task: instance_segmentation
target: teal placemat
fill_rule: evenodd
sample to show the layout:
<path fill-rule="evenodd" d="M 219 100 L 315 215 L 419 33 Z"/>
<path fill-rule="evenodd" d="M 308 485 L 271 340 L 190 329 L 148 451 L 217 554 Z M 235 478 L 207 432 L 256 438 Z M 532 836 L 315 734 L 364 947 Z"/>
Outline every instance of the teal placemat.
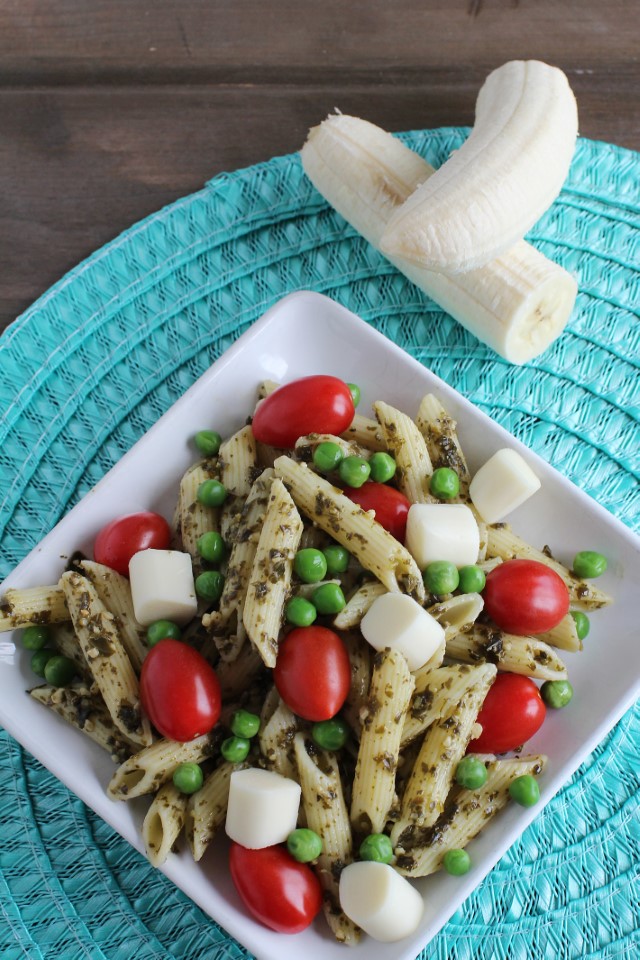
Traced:
<path fill-rule="evenodd" d="M 531 242 L 578 276 L 581 293 L 567 333 L 539 359 L 523 368 L 510 367 L 430 303 L 332 212 L 307 182 L 295 155 L 214 179 L 201 190 L 135 226 L 72 271 L 33 306 L 0 338 L 0 403 L 5 415 L 0 430 L 0 576 L 4 576 L 178 397 L 268 306 L 295 289 L 322 291 L 363 317 L 487 412 L 635 530 L 640 527 L 639 450 L 640 157 L 628 150 L 581 140 L 563 194 L 530 234 Z M 0 736 L 0 957 L 4 960 L 130 960 L 219 960 L 249 955 L 5 734 Z M 636 704 L 421 955 L 439 960 L 630 960 L 640 954 L 640 710 Z M 464 139 L 464 130 L 445 129 L 407 134 L 404 139 L 436 166 Z"/>

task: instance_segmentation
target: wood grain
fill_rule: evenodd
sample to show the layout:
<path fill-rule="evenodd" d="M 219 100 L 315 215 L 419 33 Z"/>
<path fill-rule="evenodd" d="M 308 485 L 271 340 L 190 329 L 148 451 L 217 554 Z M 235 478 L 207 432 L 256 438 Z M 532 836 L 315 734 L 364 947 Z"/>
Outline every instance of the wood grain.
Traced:
<path fill-rule="evenodd" d="M 563 66 L 578 97 L 582 135 L 640 149 L 640 67 L 637 54 L 637 7 L 626 0 L 605 3 L 588 0 L 373 0 L 369 2 L 258 0 L 144 0 L 4 0 L 0 12 L 0 330 L 70 267 L 135 221 L 198 187 L 217 172 L 245 166 L 299 148 L 309 128 L 335 107 L 367 118 L 391 130 L 471 124 L 476 93 L 487 72 L 507 59 L 536 57 Z"/>

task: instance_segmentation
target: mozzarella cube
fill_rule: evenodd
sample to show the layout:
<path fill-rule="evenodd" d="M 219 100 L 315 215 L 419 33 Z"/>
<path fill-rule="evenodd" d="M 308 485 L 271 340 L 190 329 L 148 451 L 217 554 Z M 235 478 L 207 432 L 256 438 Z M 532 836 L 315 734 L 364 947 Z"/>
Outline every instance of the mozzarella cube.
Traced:
<path fill-rule="evenodd" d="M 469 494 L 474 505 L 485 522 L 490 523 L 498 522 L 523 503 L 539 489 L 541 484 L 535 473 L 518 452 L 508 447 L 496 452 L 477 472 L 470 483 Z"/>
<path fill-rule="evenodd" d="M 412 504 L 408 513 L 405 543 L 406 547 L 422 571 L 429 564 L 436 561 L 450 561 L 458 568 L 476 563 L 478 557 L 480 542 L 478 525 L 471 509 L 463 504 Z"/>
<path fill-rule="evenodd" d="M 424 907 L 423 898 L 415 887 L 388 864 L 371 861 L 350 863 L 341 872 L 339 886 L 340 905 L 347 916 L 373 938 L 385 942 L 394 942 L 410 935 L 416 930 L 422 918 Z"/>
<path fill-rule="evenodd" d="M 147 549 L 133 555 L 129 564 L 129 574 L 133 605 L 136 619 L 139 623 L 146 626 L 160 619 L 167 619 L 180 624 L 185 624 L 194 617 L 197 611 L 197 601 L 190 555 L 179 551 Z"/>
<path fill-rule="evenodd" d="M 363 618 L 360 625 L 361 631 L 366 640 L 378 651 L 390 648 L 397 650 L 405 656 L 410 671 L 417 670 L 425 664 L 444 641 L 444 629 L 417 601 L 406 595 L 397 593 L 387 593 L 377 597 Z"/>
<path fill-rule="evenodd" d="M 301 788 L 297 783 L 276 773 L 257 768 L 234 771 L 231 776 L 226 822 L 226 832 L 230 838 L 246 848 L 260 849 L 284 842 L 292 831 L 296 829 L 301 793 Z"/>

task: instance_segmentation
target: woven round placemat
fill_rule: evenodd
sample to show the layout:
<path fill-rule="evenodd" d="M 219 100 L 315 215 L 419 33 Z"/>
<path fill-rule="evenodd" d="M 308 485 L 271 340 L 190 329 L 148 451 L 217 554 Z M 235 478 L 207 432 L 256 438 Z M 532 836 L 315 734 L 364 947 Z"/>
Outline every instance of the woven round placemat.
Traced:
<path fill-rule="evenodd" d="M 539 359 L 523 368 L 510 367 L 427 300 L 328 208 L 304 177 L 296 155 L 211 180 L 204 188 L 139 223 L 64 277 L 0 338 L 2 425 L 0 429 L 1 577 L 5 575 L 178 397 L 271 304 L 294 289 L 324 292 L 362 317 L 455 387 L 635 530 L 640 526 L 638 471 L 640 432 L 638 427 L 640 156 L 613 146 L 581 140 L 562 196 L 531 232 L 530 241 L 579 277 L 580 295 L 567 333 Z M 166 960 L 215 960 L 249 955 L 5 734 L 0 735 L 0 957 L 45 960 Z M 635 705 L 420 956 L 442 960 L 572 960 L 634 958 L 640 953 L 639 871 L 640 867 L 640 709 Z M 467 132 L 445 129 L 405 134 L 406 141 L 437 167 Z"/>

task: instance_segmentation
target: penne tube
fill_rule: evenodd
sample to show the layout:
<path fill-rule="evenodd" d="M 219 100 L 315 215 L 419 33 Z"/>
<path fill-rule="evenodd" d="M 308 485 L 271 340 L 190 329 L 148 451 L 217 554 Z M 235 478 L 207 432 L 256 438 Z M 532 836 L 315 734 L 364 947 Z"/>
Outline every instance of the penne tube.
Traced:
<path fill-rule="evenodd" d="M 137 744 L 143 746 L 151 744 L 152 738 L 149 721 L 141 711 L 138 680 L 121 638 L 114 615 L 104 606 L 93 583 L 86 576 L 74 571 L 64 573 L 60 582 L 82 651 L 112 719 L 120 731 Z"/>
<path fill-rule="evenodd" d="M 401 815 L 391 832 L 393 846 L 404 846 L 417 828 L 428 828 L 438 819 L 444 808 L 445 801 L 451 787 L 457 765 L 464 755 L 467 745 L 471 739 L 477 715 L 496 674 L 496 667 L 490 664 L 482 664 L 474 668 L 467 676 L 467 683 L 461 697 L 452 709 L 428 728 L 403 796 Z"/>
<path fill-rule="evenodd" d="M 104 605 L 115 617 L 115 623 L 126 652 L 136 673 L 139 673 L 148 649 L 146 642 L 146 630 L 136 620 L 133 605 L 129 581 L 111 568 L 93 561 L 84 560 L 79 565 L 83 572 L 94 585 L 100 599 Z"/>
<path fill-rule="evenodd" d="M 84 682 L 76 682 L 66 687 L 56 687 L 46 684 L 30 689 L 29 694 L 33 699 L 47 707 L 83 733 L 108 752 L 115 762 L 122 763 L 137 750 L 137 745 L 122 734 L 113 722 L 100 695 L 92 690 Z"/>
<path fill-rule="evenodd" d="M 503 561 L 515 558 L 523 558 L 537 560 L 554 570 L 563 580 L 568 587 L 571 603 L 581 609 L 598 609 L 611 603 L 613 598 L 590 582 L 582 580 L 574 575 L 570 570 L 545 552 L 538 550 L 513 533 L 509 525 L 505 523 L 488 524 L 488 536 L 487 557 L 500 557 Z"/>
<path fill-rule="evenodd" d="M 83 652 L 71 620 L 52 625 L 52 645 L 59 654 L 68 658 L 75 664 L 77 673 L 90 686 L 93 682 L 93 676 Z"/>
<path fill-rule="evenodd" d="M 351 828 L 344 798 L 338 765 L 334 754 L 324 751 L 320 752 L 301 732 L 294 737 L 294 751 L 299 774 L 303 805 L 308 827 L 316 832 L 322 839 L 323 849 L 315 866 L 324 892 L 323 906 L 326 919 L 337 940 L 352 946 L 359 941 L 360 930 L 341 910 L 339 896 L 339 876 L 342 868 L 353 860 Z"/>
<path fill-rule="evenodd" d="M 448 639 L 446 643 L 447 656 L 469 663 L 485 662 L 494 663 L 500 671 L 515 673 L 543 680 L 567 679 L 566 666 L 553 648 L 537 637 L 510 635 L 488 624 L 474 624 L 473 626 Z"/>
<path fill-rule="evenodd" d="M 378 421 L 368 418 L 356 413 L 349 427 L 340 435 L 346 440 L 355 442 L 359 445 L 373 452 L 386 452 L 387 448 L 385 438 Z"/>
<path fill-rule="evenodd" d="M 343 714 L 358 737 L 362 726 L 371 679 L 371 662 L 373 650 L 360 634 L 352 633 L 344 633 L 342 638 L 348 651 L 351 669 L 351 680 L 349 692 L 342 710 Z"/>
<path fill-rule="evenodd" d="M 572 652 L 576 652 L 583 649 L 583 644 L 577 633 L 576 622 L 569 612 L 553 629 L 545 633 L 537 635 L 538 639 L 554 647 Z"/>
<path fill-rule="evenodd" d="M 142 836 L 148 858 L 152 865 L 157 867 L 163 864 L 174 847 L 185 823 L 188 796 L 177 789 L 170 781 L 164 785 L 157 793 L 144 819 L 142 827 Z"/>
<path fill-rule="evenodd" d="M 457 474 L 460 481 L 460 493 L 457 500 L 468 501 L 468 487 L 471 477 L 466 460 L 458 439 L 455 420 L 450 416 L 434 394 L 427 394 L 422 398 L 415 422 L 426 443 L 427 449 L 434 469 L 444 467 L 452 468 Z"/>
<path fill-rule="evenodd" d="M 106 790 L 113 800 L 128 800 L 155 792 L 172 777 L 175 770 L 181 763 L 198 763 L 212 755 L 214 748 L 214 741 L 210 733 L 187 742 L 181 742 L 163 739 L 156 742 L 133 755 L 120 766 L 112 778 Z"/>
<path fill-rule="evenodd" d="M 275 463 L 276 472 L 290 489 L 295 503 L 304 514 L 354 555 L 364 568 L 369 570 L 391 591 L 408 593 L 420 602 L 424 600 L 425 592 L 421 573 L 409 552 L 368 513 L 343 495 L 341 491 L 317 475 L 304 464 L 297 463 L 288 457 L 282 456 Z"/>
<path fill-rule="evenodd" d="M 243 769 L 246 765 L 223 762 L 219 767 L 206 777 L 202 787 L 187 800 L 185 828 L 187 840 L 195 862 L 200 860 L 211 842 L 225 821 L 228 802 L 230 778 L 233 771 L 237 769 Z"/>
<path fill-rule="evenodd" d="M 384 437 L 386 446 L 395 458 L 396 464 L 395 478 L 400 489 L 411 503 L 420 503 L 437 502 L 429 491 L 429 483 L 433 470 L 426 444 L 424 438 L 411 418 L 390 405 L 381 401 L 375 401 L 373 407 Z"/>
<path fill-rule="evenodd" d="M 203 482 L 213 479 L 219 479 L 220 470 L 216 458 L 209 458 L 190 466 L 181 479 L 179 493 L 179 518 L 180 538 L 183 551 L 191 555 L 197 573 L 203 564 L 197 548 L 197 540 L 205 533 L 219 530 L 219 508 L 206 506 L 198 500 L 198 490 Z"/>
<path fill-rule="evenodd" d="M 445 666 L 427 666 L 414 673 L 415 687 L 402 730 L 401 745 L 403 749 L 435 722 L 450 714 L 462 697 L 469 683 L 469 673 L 472 668 L 467 664 L 452 664 Z"/>
<path fill-rule="evenodd" d="M 445 632 L 445 642 L 459 633 L 471 627 L 476 621 L 483 609 L 484 603 L 482 596 L 476 592 L 471 594 L 459 594 L 429 607 L 428 612 L 441 624 Z"/>
<path fill-rule="evenodd" d="M 249 493 L 256 474 L 257 462 L 256 442 L 250 426 L 245 426 L 233 435 L 221 445 L 218 457 L 218 461 L 221 471 L 221 480 L 228 493 L 236 497 L 247 497 Z"/>
<path fill-rule="evenodd" d="M 25 588 L 9 588 L 0 600 L 0 632 L 8 631 L 33 625 L 46 625 L 69 621 L 70 617 L 63 591 L 56 585 Z"/>
<path fill-rule="evenodd" d="M 396 869 L 403 875 L 409 877 L 422 877 L 433 873 L 441 868 L 445 853 L 452 849 L 463 849 L 509 801 L 509 784 L 518 777 L 525 775 L 538 776 L 544 768 L 547 759 L 543 755 L 486 762 L 488 777 L 483 787 L 476 790 L 455 789 L 442 816 L 429 829 L 416 831 L 411 843 L 402 847 L 396 846 Z"/>
<path fill-rule="evenodd" d="M 267 767 L 287 778 L 298 782 L 299 776 L 293 750 L 293 743 L 294 737 L 299 728 L 299 720 L 286 705 L 278 698 L 278 704 L 270 716 L 262 726 L 259 735 L 260 750 L 267 763 Z"/>
<path fill-rule="evenodd" d="M 415 682 L 409 670 L 405 657 L 397 651 L 388 649 L 375 656 L 368 700 L 369 709 L 364 718 L 353 786 L 350 817 L 354 830 L 360 834 L 383 833 L 394 800 L 396 772 L 404 721 L 411 699 Z"/>
<path fill-rule="evenodd" d="M 295 452 L 297 459 L 303 462 L 311 463 L 315 449 L 322 443 L 329 442 L 339 447 L 344 457 L 351 456 L 357 456 L 368 460 L 374 451 L 362 446 L 353 440 L 347 440 L 342 437 L 331 434 L 312 433 L 298 438 L 295 444 Z"/>
<path fill-rule="evenodd" d="M 280 630 L 283 619 L 284 604 L 290 588 L 294 557 L 301 537 L 303 524 L 295 505 L 281 480 L 273 479 L 268 504 L 249 579 L 242 615 L 242 619 L 248 635 L 267 667 L 275 668 Z"/>

